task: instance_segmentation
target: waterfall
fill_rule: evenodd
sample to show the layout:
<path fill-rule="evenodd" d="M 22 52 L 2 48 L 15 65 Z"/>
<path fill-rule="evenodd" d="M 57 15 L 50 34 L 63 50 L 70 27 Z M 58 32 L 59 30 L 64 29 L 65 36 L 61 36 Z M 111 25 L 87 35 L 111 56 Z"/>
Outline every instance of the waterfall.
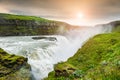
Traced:
<path fill-rule="evenodd" d="M 101 26 L 91 27 L 87 27 L 81 28 L 77 30 L 72 30 L 68 32 L 67 32 L 65 36 L 54 35 L 48 36 L 43 36 L 46 37 L 54 37 L 58 40 L 52 41 L 44 39 L 35 40 L 31 38 L 34 36 L 25 36 L 17 37 L 19 36 L 9 37 L 0 37 L 0 47 L 2 48 L 9 53 L 12 54 L 20 55 L 28 58 L 28 62 L 31 66 L 32 71 L 31 71 L 36 80 L 40 80 L 47 76 L 49 72 L 53 70 L 54 64 L 55 64 L 62 61 L 66 61 L 69 57 L 73 56 L 78 49 L 85 43 L 85 41 L 97 34 L 104 33 L 106 33 L 111 32 L 112 28 L 112 26 L 109 25 L 105 26 Z"/>

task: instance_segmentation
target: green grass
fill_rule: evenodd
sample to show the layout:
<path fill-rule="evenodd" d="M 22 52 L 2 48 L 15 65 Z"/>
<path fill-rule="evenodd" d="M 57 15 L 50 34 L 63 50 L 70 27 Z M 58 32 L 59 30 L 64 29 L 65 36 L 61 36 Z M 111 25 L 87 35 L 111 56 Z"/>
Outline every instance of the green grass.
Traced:
<path fill-rule="evenodd" d="M 0 13 L 0 17 L 7 19 L 10 19 L 15 20 L 13 19 L 18 20 L 32 20 L 44 22 L 52 22 L 52 20 L 50 20 L 38 17 L 32 16 L 19 15 L 7 14 Z"/>
<path fill-rule="evenodd" d="M 48 80 L 46 79 L 51 80 L 75 80 L 73 79 L 78 80 L 120 80 L 120 33 L 118 32 L 112 32 L 114 33 L 102 34 L 96 35 L 96 36 L 90 39 L 89 40 L 88 42 L 83 45 L 81 49 L 78 50 L 76 54 L 72 57 L 67 60 L 69 61 L 63 62 L 61 63 L 56 65 L 54 69 L 55 71 L 54 71 L 49 74 L 48 78 L 45 79 Z M 67 64 L 66 67 L 70 65 L 74 67 L 75 67 L 76 70 L 72 73 L 70 73 L 67 77 L 63 75 L 59 76 L 55 76 L 56 72 L 55 73 L 56 70 L 65 68 L 64 64 Z M 57 67 L 59 68 L 56 68 Z"/>

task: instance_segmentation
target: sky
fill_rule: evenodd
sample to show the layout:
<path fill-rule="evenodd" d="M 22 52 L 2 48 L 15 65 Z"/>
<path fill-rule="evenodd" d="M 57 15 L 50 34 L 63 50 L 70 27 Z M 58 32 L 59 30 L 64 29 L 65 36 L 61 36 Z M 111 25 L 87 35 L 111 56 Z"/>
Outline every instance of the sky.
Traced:
<path fill-rule="evenodd" d="M 30 15 L 37 16 L 49 19 L 59 20 L 60 21 L 64 21 L 71 24 L 76 25 L 90 25 L 90 26 L 98 24 L 105 23 L 116 20 L 120 20 L 120 0 L 0 0 L 0 13 L 8 13 L 22 15 Z"/>

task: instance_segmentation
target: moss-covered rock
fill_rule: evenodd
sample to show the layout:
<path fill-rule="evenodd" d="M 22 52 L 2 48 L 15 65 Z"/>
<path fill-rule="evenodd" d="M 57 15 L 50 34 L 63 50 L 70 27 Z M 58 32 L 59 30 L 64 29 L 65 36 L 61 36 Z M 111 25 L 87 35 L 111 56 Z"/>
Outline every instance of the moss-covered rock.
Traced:
<path fill-rule="evenodd" d="M 112 24 L 110 25 L 114 26 L 112 31 L 115 32 L 120 32 L 120 21 L 115 21 L 108 24 Z"/>
<path fill-rule="evenodd" d="M 30 70 L 30 66 L 31 65 L 27 64 L 27 58 L 21 57 L 22 56 L 11 55 L 6 52 L 0 48 L 0 80 L 30 80 L 31 76 Z"/>
<path fill-rule="evenodd" d="M 66 63 L 62 64 L 64 63 L 60 63 L 56 65 L 54 69 L 55 69 L 55 76 L 58 77 L 62 76 L 67 77 L 77 69 L 77 68 L 69 64 Z"/>

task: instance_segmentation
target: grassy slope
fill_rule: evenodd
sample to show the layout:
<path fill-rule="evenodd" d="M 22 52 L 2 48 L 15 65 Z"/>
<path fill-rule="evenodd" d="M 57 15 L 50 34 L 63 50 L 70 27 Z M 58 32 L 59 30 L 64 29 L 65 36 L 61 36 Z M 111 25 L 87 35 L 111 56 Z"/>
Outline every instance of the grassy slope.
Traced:
<path fill-rule="evenodd" d="M 0 17 L 7 19 L 10 19 L 15 20 L 13 19 L 17 20 L 15 19 L 20 20 L 32 20 L 44 22 L 49 22 L 50 21 L 51 22 L 53 20 L 49 20 L 42 18 L 33 16 L 29 16 L 19 15 L 8 14 L 0 13 Z"/>
<path fill-rule="evenodd" d="M 84 44 L 82 48 L 78 50 L 78 51 L 73 57 L 69 58 L 67 62 L 60 63 L 56 65 L 54 71 L 50 73 L 49 74 L 48 78 L 44 79 L 47 80 L 120 80 L 120 34 L 117 30 L 117 32 L 115 32 L 115 29 L 113 33 L 105 34 L 101 34 L 97 35 L 89 40 L 86 44 Z M 75 70 L 71 73 L 70 72 L 68 69 L 64 69 L 65 67 L 69 68 L 73 68 L 73 66 Z M 67 76 L 65 76 L 64 72 L 66 72 Z M 61 76 L 56 76 L 56 74 L 58 74 Z M 71 65 L 72 67 L 68 66 Z"/>

